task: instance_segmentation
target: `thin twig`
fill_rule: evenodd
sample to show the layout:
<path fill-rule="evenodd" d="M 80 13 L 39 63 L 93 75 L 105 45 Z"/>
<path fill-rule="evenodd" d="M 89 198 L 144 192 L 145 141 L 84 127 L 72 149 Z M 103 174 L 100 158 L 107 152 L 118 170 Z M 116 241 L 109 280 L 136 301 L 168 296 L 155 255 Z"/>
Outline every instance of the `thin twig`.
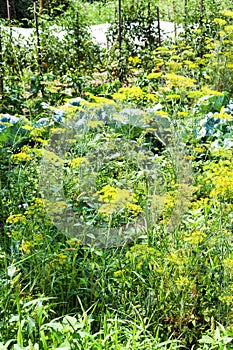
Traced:
<path fill-rule="evenodd" d="M 3 62 L 2 45 L 2 27 L 0 22 L 0 94 L 2 98 L 4 90 L 3 80 L 4 76 L 3 67 Z"/>
<path fill-rule="evenodd" d="M 39 30 L 38 14 L 37 11 L 37 1 L 35 0 L 34 3 L 34 16 L 36 27 L 37 46 L 37 61 L 39 69 L 40 81 L 41 83 L 43 79 L 42 59 L 41 46 Z M 41 92 L 43 96 L 44 94 L 44 88 L 42 84 L 41 88 Z"/>

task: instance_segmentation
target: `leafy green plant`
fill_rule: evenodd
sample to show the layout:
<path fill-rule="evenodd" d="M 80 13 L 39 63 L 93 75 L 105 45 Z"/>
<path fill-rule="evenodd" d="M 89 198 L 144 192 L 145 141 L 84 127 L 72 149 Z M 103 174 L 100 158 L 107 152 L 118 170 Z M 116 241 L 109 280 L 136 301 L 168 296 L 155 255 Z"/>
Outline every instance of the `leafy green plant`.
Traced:
<path fill-rule="evenodd" d="M 204 335 L 202 337 L 199 341 L 202 345 L 202 347 L 197 349 L 209 349 L 207 350 L 214 349 L 225 350 L 233 348 L 232 347 L 232 342 L 233 338 L 232 338 L 229 333 L 231 333 L 226 329 L 220 324 L 219 324 L 214 331 Z"/>

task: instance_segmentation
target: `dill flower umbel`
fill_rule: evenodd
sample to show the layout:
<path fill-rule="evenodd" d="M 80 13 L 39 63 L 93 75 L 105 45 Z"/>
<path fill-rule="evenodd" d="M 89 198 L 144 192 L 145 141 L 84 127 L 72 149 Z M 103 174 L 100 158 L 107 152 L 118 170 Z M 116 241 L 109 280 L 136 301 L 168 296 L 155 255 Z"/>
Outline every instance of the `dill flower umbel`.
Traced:
<path fill-rule="evenodd" d="M 77 157 L 73 159 L 68 163 L 69 166 L 74 169 L 75 168 L 77 168 L 81 166 L 81 164 L 88 164 L 88 159 L 84 157 Z"/>
<path fill-rule="evenodd" d="M 11 215 L 7 218 L 6 223 L 9 224 L 26 224 L 26 217 L 22 214 L 13 214 L 15 215 Z"/>
<path fill-rule="evenodd" d="M 145 96 L 146 95 L 140 87 L 136 86 L 131 86 L 133 87 L 123 87 L 118 90 L 118 92 L 113 94 L 113 98 L 117 100 L 129 100 L 138 101 L 143 100 L 143 99 Z"/>
<path fill-rule="evenodd" d="M 162 73 L 160 72 L 151 72 L 153 73 L 149 73 L 147 76 L 147 79 L 157 79 L 161 77 L 162 75 Z"/>
<path fill-rule="evenodd" d="M 31 156 L 28 154 L 24 152 L 19 152 L 21 153 L 13 154 L 11 157 L 11 159 L 17 162 L 26 162 L 31 160 Z"/>
<path fill-rule="evenodd" d="M 106 185 L 99 191 L 94 195 L 98 195 L 99 199 L 98 197 L 99 202 L 103 202 L 99 208 L 98 211 L 101 215 L 108 216 L 119 210 L 128 210 L 133 216 L 137 216 L 138 214 L 142 212 L 142 208 L 139 205 L 135 204 L 137 201 L 135 194 L 130 192 L 129 190 L 125 189 L 116 188 L 109 185 Z"/>
<path fill-rule="evenodd" d="M 233 11 L 229 10 L 221 10 L 220 13 L 221 14 L 227 17 L 233 18 Z"/>
<path fill-rule="evenodd" d="M 172 73 L 167 73 L 165 76 L 165 77 L 168 81 L 168 84 L 171 86 L 188 87 L 194 87 L 195 85 L 195 80 L 184 76 L 179 75 Z"/>

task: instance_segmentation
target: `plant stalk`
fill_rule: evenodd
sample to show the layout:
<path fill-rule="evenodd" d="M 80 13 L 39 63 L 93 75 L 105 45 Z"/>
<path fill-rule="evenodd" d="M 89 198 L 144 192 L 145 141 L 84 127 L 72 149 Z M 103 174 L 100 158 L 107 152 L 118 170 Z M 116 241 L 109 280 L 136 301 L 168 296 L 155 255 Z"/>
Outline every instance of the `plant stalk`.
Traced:
<path fill-rule="evenodd" d="M 41 44 L 40 40 L 39 25 L 38 18 L 37 5 L 37 1 L 35 0 L 34 3 L 34 17 L 36 28 L 37 47 L 37 63 L 39 68 L 39 72 L 40 82 L 42 82 L 43 78 L 43 71 L 42 66 L 43 62 L 42 61 Z M 43 85 L 39 88 L 41 88 L 41 92 L 43 96 L 44 94 L 44 90 Z"/>
<path fill-rule="evenodd" d="M 122 11 L 121 0 L 118 0 L 118 26 L 119 24 L 118 31 L 118 35 L 119 49 L 121 53 L 122 43 Z"/>
<path fill-rule="evenodd" d="M 3 96 L 4 90 L 4 85 L 3 81 L 4 77 L 3 66 L 3 61 L 2 44 L 2 27 L 0 22 L 0 98 L 4 97 Z"/>
<path fill-rule="evenodd" d="M 7 13 L 8 23 L 9 28 L 10 32 L 10 39 L 12 39 L 12 32 L 11 23 L 11 19 L 10 6 L 11 8 L 9 0 L 6 0 Z"/>
<path fill-rule="evenodd" d="M 159 6 L 156 6 L 157 14 L 157 21 L 158 37 L 158 45 L 161 46 L 161 41 L 162 43 L 161 38 L 161 34 L 160 19 L 160 15 Z"/>

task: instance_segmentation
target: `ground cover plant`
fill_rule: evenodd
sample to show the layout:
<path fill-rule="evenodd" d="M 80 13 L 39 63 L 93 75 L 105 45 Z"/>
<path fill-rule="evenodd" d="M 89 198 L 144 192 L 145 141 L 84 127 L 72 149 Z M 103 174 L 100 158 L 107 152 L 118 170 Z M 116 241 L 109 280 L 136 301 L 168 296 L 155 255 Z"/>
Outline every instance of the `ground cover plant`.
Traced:
<path fill-rule="evenodd" d="M 177 16 L 177 24 L 182 22 L 185 31 L 174 39 L 164 39 L 151 45 L 132 45 L 124 31 L 120 47 L 118 38 L 109 49 L 102 49 L 92 43 L 85 21 L 85 13 L 71 5 L 60 24 L 68 34 L 60 41 L 51 31 L 46 13 L 39 16 L 40 33 L 29 38 L 27 47 L 21 44 L 21 36 L 18 41 L 10 40 L 12 34 L 1 30 L 0 43 L 1 94 L 0 107 L 0 228 L 1 235 L 0 256 L 0 349 L 197 349 L 233 349 L 233 323 L 233 245 L 232 236 L 233 214 L 233 165 L 232 26 L 233 14 L 228 3 L 193 2 L 187 2 L 181 12 L 172 10 L 170 16 Z M 148 3 L 137 3 L 137 21 L 141 18 L 140 8 L 148 15 Z M 122 8 L 122 14 L 130 22 L 128 2 Z M 113 17 L 110 35 L 114 38 L 116 29 Z M 190 14 L 182 21 L 184 8 Z"/>

